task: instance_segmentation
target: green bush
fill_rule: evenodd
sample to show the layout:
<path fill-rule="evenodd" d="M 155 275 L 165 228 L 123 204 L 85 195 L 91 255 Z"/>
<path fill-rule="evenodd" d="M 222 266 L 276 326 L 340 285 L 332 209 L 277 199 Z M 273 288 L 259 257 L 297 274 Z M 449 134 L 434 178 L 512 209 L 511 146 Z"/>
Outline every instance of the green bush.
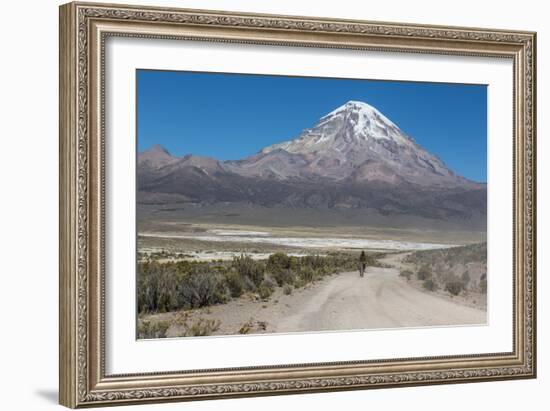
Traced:
<path fill-rule="evenodd" d="M 301 279 L 306 283 L 312 282 L 316 277 L 316 274 L 314 270 L 310 266 L 306 266 L 301 268 L 298 274 L 299 278 Z"/>
<path fill-rule="evenodd" d="M 264 279 L 265 266 L 263 263 L 256 261 L 248 256 L 243 255 L 234 258 L 232 262 L 232 267 L 243 277 L 247 277 L 251 280 L 255 287 L 258 287 Z"/>
<path fill-rule="evenodd" d="M 273 271 L 269 271 L 272 278 L 276 281 L 277 285 L 281 287 L 286 284 L 293 284 L 296 278 L 294 273 L 289 269 L 281 268 L 272 268 Z"/>
<path fill-rule="evenodd" d="M 276 252 L 278 253 L 271 254 L 268 259 L 267 264 L 267 269 L 270 271 L 274 271 L 277 269 L 291 269 L 291 257 L 281 252 Z"/>
<path fill-rule="evenodd" d="M 138 268 L 139 277 L 138 278 L 138 308 L 139 312 L 164 312 L 173 310 L 177 304 L 175 291 L 177 282 L 176 270 L 174 266 L 170 264 L 163 264 L 156 262 L 146 262 L 140 264 Z"/>
<path fill-rule="evenodd" d="M 246 289 L 247 285 L 243 278 L 236 270 L 232 269 L 225 275 L 225 280 L 229 291 L 231 296 L 235 298 L 241 296 Z"/>
<path fill-rule="evenodd" d="M 208 271 L 208 267 L 202 266 L 198 268 L 184 279 L 179 286 L 180 306 L 191 308 L 196 308 L 226 302 L 227 300 L 227 288 L 219 275 Z"/>
<path fill-rule="evenodd" d="M 262 282 L 258 288 L 258 293 L 260 297 L 262 300 L 266 300 L 272 295 L 274 291 L 275 285 L 271 280 L 267 279 Z"/>

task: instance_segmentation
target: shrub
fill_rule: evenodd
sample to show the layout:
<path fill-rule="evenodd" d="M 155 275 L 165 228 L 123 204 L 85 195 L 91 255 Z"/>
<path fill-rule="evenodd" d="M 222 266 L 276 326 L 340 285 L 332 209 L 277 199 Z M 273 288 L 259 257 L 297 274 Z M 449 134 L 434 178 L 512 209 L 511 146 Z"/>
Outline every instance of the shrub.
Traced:
<path fill-rule="evenodd" d="M 267 265 L 267 269 L 271 271 L 271 270 L 275 271 L 277 269 L 291 269 L 291 259 L 287 254 L 280 252 L 276 252 L 278 253 L 271 254 L 268 259 Z"/>
<path fill-rule="evenodd" d="M 417 272 L 417 278 L 420 280 L 426 280 L 432 277 L 432 272 L 430 266 L 426 264 L 421 267 L 420 268 Z"/>
<path fill-rule="evenodd" d="M 288 284 L 286 284 L 283 289 L 283 293 L 286 295 L 291 295 L 292 293 L 292 286 Z"/>
<path fill-rule="evenodd" d="M 258 288 L 257 287 L 251 279 L 247 276 L 243 277 L 241 277 L 244 284 L 244 290 L 254 291 Z"/>
<path fill-rule="evenodd" d="M 189 274 L 180 285 L 179 293 L 180 299 L 180 306 L 194 308 L 206 306 L 226 302 L 227 300 L 227 290 L 219 275 L 206 270 L 209 267 L 204 267 Z"/>
<path fill-rule="evenodd" d="M 170 326 L 170 322 L 165 321 L 138 320 L 138 338 L 142 339 L 165 338 L 168 330 Z"/>
<path fill-rule="evenodd" d="M 258 293 L 261 299 L 266 300 L 269 298 L 274 291 L 275 285 L 271 280 L 266 279 L 262 282 L 258 288 Z"/>
<path fill-rule="evenodd" d="M 306 284 L 302 278 L 297 278 L 295 282 L 294 281 L 294 286 L 296 289 L 304 287 Z"/>
<path fill-rule="evenodd" d="M 235 258 L 230 262 L 196 262 L 184 260 L 164 262 L 154 261 L 150 258 L 138 263 L 137 294 L 139 313 L 162 312 L 206 306 L 225 302 L 229 299 L 239 297 L 247 290 L 260 293 L 259 289 L 266 277 L 268 271 L 271 285 L 265 283 L 261 293 L 265 296 L 277 286 L 283 287 L 288 284 L 300 288 L 306 284 L 326 275 L 357 268 L 357 256 L 345 253 L 337 252 L 322 256 L 291 257 L 283 253 L 272 254 L 265 263 L 244 255 Z M 369 265 L 377 264 L 374 255 L 366 255 Z M 161 259 L 169 255 L 164 252 L 153 253 Z"/>
<path fill-rule="evenodd" d="M 243 324 L 239 330 L 239 334 L 248 334 L 252 329 L 253 325 L 253 321 L 251 318 L 250 320 Z"/>
<path fill-rule="evenodd" d="M 298 272 L 299 278 L 301 278 L 305 284 L 313 281 L 316 277 L 315 272 L 311 267 L 307 266 L 306 267 L 302 267 L 299 273 Z"/>
<path fill-rule="evenodd" d="M 405 277 L 408 281 L 413 276 L 413 272 L 412 271 L 407 269 L 408 270 L 403 270 L 400 272 L 400 276 Z"/>
<path fill-rule="evenodd" d="M 243 278 L 236 270 L 233 269 L 227 273 L 225 277 L 225 281 L 230 294 L 233 297 L 240 297 L 247 287 L 247 285 Z"/>
<path fill-rule="evenodd" d="M 177 279 L 175 267 L 170 264 L 162 264 L 155 262 L 147 262 L 138 264 L 138 308 L 139 312 L 165 312 L 174 309 L 177 303 L 175 292 Z"/>
<path fill-rule="evenodd" d="M 445 289 L 452 295 L 456 296 L 460 294 L 464 289 L 464 283 L 460 280 L 457 278 L 452 278 L 448 280 L 447 280 L 445 284 Z"/>
<path fill-rule="evenodd" d="M 258 289 L 258 293 L 260 297 L 262 300 L 266 300 L 269 299 L 269 298 L 273 292 L 273 290 L 268 287 L 261 285 Z"/>
<path fill-rule="evenodd" d="M 423 287 L 428 290 L 430 291 L 434 291 L 437 290 L 437 284 L 432 278 L 425 280 L 423 283 Z"/>
<path fill-rule="evenodd" d="M 290 269 L 280 268 L 273 268 L 271 269 L 275 270 L 270 272 L 272 278 L 276 281 L 277 285 L 281 287 L 286 284 L 293 284 L 295 280 L 296 279 L 294 274 Z"/>
<path fill-rule="evenodd" d="M 268 287 L 274 290 L 277 286 L 276 282 L 272 279 L 268 277 L 266 278 L 265 278 L 261 285 L 267 286 Z"/>
<path fill-rule="evenodd" d="M 251 280 L 255 287 L 257 287 L 260 285 L 264 278 L 265 267 L 263 263 L 256 261 L 248 256 L 242 255 L 233 259 L 232 266 L 242 277 L 247 277 Z"/>
<path fill-rule="evenodd" d="M 194 322 L 187 328 L 185 332 L 185 336 L 207 336 L 218 330 L 220 326 L 220 320 L 214 319 L 206 319 L 200 318 Z"/>
<path fill-rule="evenodd" d="M 179 312 L 176 316 L 173 322 L 176 325 L 182 328 L 181 336 L 206 336 L 210 335 L 219 329 L 221 323 L 220 320 L 215 319 L 211 319 L 199 318 L 192 321 L 188 312 Z"/>

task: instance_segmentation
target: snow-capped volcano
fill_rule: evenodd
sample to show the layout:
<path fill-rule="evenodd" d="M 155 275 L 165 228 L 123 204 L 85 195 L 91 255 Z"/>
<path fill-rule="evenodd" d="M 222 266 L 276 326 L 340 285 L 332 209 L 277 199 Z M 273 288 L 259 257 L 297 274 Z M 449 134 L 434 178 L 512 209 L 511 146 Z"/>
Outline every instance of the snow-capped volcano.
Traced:
<path fill-rule="evenodd" d="M 305 130 L 296 138 L 264 148 L 256 154 L 240 160 L 224 161 L 190 155 L 175 158 L 159 146 L 138 155 L 138 188 L 140 201 L 159 207 L 174 202 L 174 209 L 181 209 L 181 204 L 192 203 L 194 207 L 227 207 L 231 204 L 251 210 L 257 207 L 267 213 L 274 207 L 281 208 L 325 210 L 327 216 L 352 215 L 360 221 L 391 222 L 393 218 L 414 222 L 427 220 L 454 221 L 461 227 L 464 223 L 483 228 L 486 223 L 486 186 L 466 179 L 453 173 L 437 156 L 430 153 L 402 131 L 396 124 L 374 107 L 364 102 L 350 101 L 318 119 L 313 127 Z"/>
<path fill-rule="evenodd" d="M 294 178 L 364 181 L 407 182 L 425 186 L 454 186 L 468 184 L 467 180 L 454 174 L 439 158 L 426 151 L 376 108 L 364 102 L 350 101 L 318 119 L 313 128 L 306 129 L 295 139 L 273 145 L 265 148 L 256 155 L 237 162 L 229 162 L 228 167 L 234 171 L 250 176 L 259 176 L 283 179 Z"/>
<path fill-rule="evenodd" d="M 321 118 L 313 128 L 304 130 L 297 139 L 277 144 L 265 148 L 261 151 L 265 153 L 279 148 L 292 153 L 311 153 L 329 149 L 343 151 L 349 148 L 351 144 L 365 142 L 372 139 L 377 140 L 387 140 L 392 141 L 399 145 L 411 145 L 411 140 L 390 120 L 374 107 L 366 103 L 358 101 L 349 101 Z"/>

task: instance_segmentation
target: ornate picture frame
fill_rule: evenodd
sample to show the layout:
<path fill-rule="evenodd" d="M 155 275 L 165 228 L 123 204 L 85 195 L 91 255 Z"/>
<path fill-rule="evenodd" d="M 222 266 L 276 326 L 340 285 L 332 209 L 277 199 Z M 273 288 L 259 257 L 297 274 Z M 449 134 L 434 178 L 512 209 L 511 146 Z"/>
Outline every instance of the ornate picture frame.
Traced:
<path fill-rule="evenodd" d="M 176 401 L 283 394 L 529 378 L 536 376 L 536 33 L 528 32 L 297 17 L 194 10 L 84 3 L 75 2 L 60 6 L 60 403 L 71 408 L 151 402 Z M 208 41 L 212 42 L 385 51 L 432 55 L 496 57 L 513 60 L 513 141 L 513 217 L 514 243 L 513 256 L 513 351 L 482 354 L 319 363 L 301 363 L 285 365 L 108 375 L 105 369 L 105 206 L 105 80 L 105 41 L 111 37 Z"/>

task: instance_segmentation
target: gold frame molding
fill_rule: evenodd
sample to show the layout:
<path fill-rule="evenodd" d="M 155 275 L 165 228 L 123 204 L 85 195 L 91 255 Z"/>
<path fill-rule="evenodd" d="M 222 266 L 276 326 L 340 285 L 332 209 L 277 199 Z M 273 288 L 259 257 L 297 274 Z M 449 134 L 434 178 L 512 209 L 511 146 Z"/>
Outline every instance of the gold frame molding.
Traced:
<path fill-rule="evenodd" d="M 458 383 L 536 377 L 536 281 L 535 138 L 536 34 L 531 32 L 325 19 L 302 17 L 85 3 L 70 3 L 60 7 L 60 393 L 60 403 L 71 408 L 135 403 L 191 400 L 449 383 Z M 111 36 L 248 43 L 253 44 L 357 49 L 432 54 L 469 55 L 512 59 L 514 66 L 514 296 L 514 348 L 512 352 L 477 355 L 256 367 L 131 375 L 106 375 L 104 364 L 104 146 L 104 41 Z"/>

